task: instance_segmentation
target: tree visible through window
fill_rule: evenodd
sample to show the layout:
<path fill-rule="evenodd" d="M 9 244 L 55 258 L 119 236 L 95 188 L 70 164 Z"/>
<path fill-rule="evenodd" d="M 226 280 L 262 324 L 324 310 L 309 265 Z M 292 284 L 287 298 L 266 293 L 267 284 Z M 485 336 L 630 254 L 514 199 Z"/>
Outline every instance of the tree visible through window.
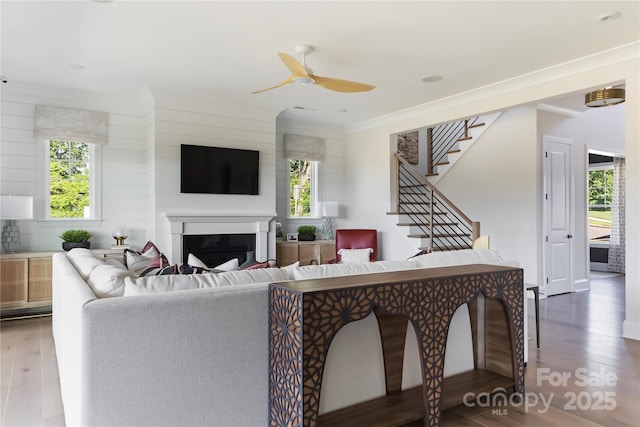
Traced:
<path fill-rule="evenodd" d="M 90 144 L 65 141 L 49 141 L 49 203 L 50 207 L 49 216 L 53 218 L 84 218 L 90 216 L 88 212 L 90 204 Z"/>
<path fill-rule="evenodd" d="M 604 167 L 606 168 L 593 169 L 589 171 L 589 185 L 588 189 L 589 201 L 589 211 L 588 215 L 589 231 L 590 240 L 595 241 L 604 241 L 608 242 L 611 231 L 611 207 L 613 187 L 613 167 Z"/>
<path fill-rule="evenodd" d="M 290 173 L 289 178 L 290 191 L 289 206 L 289 213 L 290 217 L 307 217 L 312 216 L 313 208 L 313 166 L 314 162 L 306 160 L 289 160 Z"/>

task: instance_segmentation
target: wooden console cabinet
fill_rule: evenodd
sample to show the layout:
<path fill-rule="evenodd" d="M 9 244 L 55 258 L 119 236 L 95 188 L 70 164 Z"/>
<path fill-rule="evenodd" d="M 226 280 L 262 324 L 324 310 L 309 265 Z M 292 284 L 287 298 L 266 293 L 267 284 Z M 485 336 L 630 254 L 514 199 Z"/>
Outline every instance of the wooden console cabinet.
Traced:
<path fill-rule="evenodd" d="M 321 264 L 336 258 L 335 247 L 335 241 L 331 240 L 317 240 L 315 241 L 307 241 L 293 242 L 279 241 L 276 245 L 276 261 L 278 266 L 285 266 L 300 261 L 300 265 Z"/>
<path fill-rule="evenodd" d="M 24 252 L 12 254 L 0 254 L 0 307 L 5 311 L 15 312 L 16 316 L 20 314 L 19 310 L 46 307 L 51 307 L 52 291 L 52 256 L 54 252 Z M 96 249 L 95 253 L 103 257 L 116 257 L 122 260 L 122 250 Z"/>
<path fill-rule="evenodd" d="M 491 392 L 497 389 L 524 394 L 524 343 L 523 270 L 516 268 L 477 264 L 451 267 L 412 270 L 271 284 L 269 288 L 270 317 L 269 391 L 269 426 L 398 426 L 419 420 L 427 427 L 440 426 L 441 410 L 463 403 L 465 393 Z M 325 360 L 333 337 L 347 323 L 363 319 L 374 311 L 380 328 L 386 385 L 386 396 L 319 416 L 320 394 Z M 457 308 L 464 303 L 469 303 L 475 370 L 444 378 L 444 362 L 449 324 Z M 408 321 L 414 326 L 421 354 L 423 379 L 422 386 L 401 390 L 405 339 Z"/>
<path fill-rule="evenodd" d="M 15 308 L 24 308 L 46 306 L 51 304 L 51 286 L 52 264 L 51 253 L 19 253 L 15 254 L 1 254 L 0 259 L 0 300 L 2 309 Z"/>

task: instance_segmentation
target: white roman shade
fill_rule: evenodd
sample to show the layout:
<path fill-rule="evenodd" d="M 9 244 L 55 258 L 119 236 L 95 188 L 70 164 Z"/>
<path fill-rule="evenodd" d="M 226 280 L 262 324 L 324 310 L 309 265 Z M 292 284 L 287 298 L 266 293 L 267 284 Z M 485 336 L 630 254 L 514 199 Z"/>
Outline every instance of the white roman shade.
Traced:
<path fill-rule="evenodd" d="M 34 121 L 34 136 L 36 140 L 57 140 L 99 144 L 105 144 L 107 140 L 107 128 L 108 114 L 103 112 L 37 105 L 35 108 Z"/>
<path fill-rule="evenodd" d="M 325 146 L 324 139 L 315 137 L 291 134 L 284 134 L 284 157 L 287 159 L 291 159 L 317 161 L 323 161 L 324 159 Z"/>

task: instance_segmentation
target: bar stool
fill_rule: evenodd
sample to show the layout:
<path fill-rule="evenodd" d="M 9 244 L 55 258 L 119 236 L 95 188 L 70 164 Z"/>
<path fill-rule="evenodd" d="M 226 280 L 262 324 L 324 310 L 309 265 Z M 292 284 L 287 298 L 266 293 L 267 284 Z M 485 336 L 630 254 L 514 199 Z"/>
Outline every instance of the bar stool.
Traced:
<path fill-rule="evenodd" d="M 526 290 L 534 293 L 535 312 L 536 330 L 536 345 L 539 350 L 540 348 L 540 338 L 539 315 L 539 285 L 526 285 Z"/>

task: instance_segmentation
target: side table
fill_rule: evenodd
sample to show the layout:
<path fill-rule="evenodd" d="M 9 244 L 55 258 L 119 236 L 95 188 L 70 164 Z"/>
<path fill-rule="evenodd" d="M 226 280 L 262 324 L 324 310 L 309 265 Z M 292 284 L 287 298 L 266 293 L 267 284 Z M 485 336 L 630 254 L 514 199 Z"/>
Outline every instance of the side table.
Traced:
<path fill-rule="evenodd" d="M 422 419 L 425 426 L 440 426 L 440 410 L 460 404 L 467 393 L 489 392 L 499 388 L 522 394 L 524 389 L 523 269 L 479 264 L 403 271 L 269 284 L 270 317 L 269 322 L 269 384 L 269 426 L 298 426 L 337 425 L 375 425 L 395 426 Z M 383 397 L 318 417 L 321 386 L 325 360 L 333 337 L 344 325 L 364 318 L 373 311 L 380 324 L 387 394 Z M 444 379 L 444 359 L 449 323 L 458 307 L 469 302 L 474 346 L 475 370 Z M 402 365 L 386 361 L 397 357 L 402 361 L 406 328 L 409 321 L 414 325 L 421 354 L 423 379 L 422 386 L 402 391 Z"/>

